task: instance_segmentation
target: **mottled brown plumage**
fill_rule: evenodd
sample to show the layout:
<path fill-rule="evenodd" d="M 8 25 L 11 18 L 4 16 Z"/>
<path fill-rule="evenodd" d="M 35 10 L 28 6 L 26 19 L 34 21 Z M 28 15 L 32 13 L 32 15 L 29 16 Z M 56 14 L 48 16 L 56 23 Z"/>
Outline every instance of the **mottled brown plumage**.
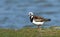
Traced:
<path fill-rule="evenodd" d="M 33 16 L 33 18 L 36 22 L 40 22 L 49 21 L 51 19 L 46 19 L 40 16 Z"/>

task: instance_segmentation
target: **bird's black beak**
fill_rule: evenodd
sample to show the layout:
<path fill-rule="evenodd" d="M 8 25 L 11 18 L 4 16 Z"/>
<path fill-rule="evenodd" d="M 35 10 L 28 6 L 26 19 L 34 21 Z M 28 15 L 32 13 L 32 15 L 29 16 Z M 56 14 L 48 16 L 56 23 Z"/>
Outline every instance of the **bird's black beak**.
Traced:
<path fill-rule="evenodd" d="M 29 16 L 29 15 L 28 14 L 28 16 Z"/>

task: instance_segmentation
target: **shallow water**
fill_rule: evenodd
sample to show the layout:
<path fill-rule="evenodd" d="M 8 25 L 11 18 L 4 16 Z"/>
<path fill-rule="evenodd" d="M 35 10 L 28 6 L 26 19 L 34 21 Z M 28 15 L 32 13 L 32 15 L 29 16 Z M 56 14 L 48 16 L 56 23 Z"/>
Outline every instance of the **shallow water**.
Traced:
<path fill-rule="evenodd" d="M 3 28 L 1 27 L 6 28 L 12 28 L 10 27 L 15 28 L 20 28 L 26 25 L 32 25 L 32 24 L 29 20 L 28 12 L 30 12 L 30 11 L 34 13 L 35 15 L 44 17 L 45 18 L 50 18 L 51 20 L 51 22 L 46 22 L 46 26 L 60 26 L 60 0 L 0 0 L 0 27 Z"/>

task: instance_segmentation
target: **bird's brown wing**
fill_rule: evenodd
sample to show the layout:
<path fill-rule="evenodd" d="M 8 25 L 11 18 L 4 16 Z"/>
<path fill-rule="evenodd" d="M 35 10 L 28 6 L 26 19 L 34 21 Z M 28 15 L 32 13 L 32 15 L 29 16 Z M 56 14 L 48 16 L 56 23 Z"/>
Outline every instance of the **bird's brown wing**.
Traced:
<path fill-rule="evenodd" d="M 37 22 L 43 22 L 44 20 L 44 18 L 39 16 L 34 16 L 34 20 Z"/>
<path fill-rule="evenodd" d="M 48 19 L 38 16 L 33 16 L 33 19 L 37 22 L 49 21 L 51 20 L 49 19 Z"/>
<path fill-rule="evenodd" d="M 43 22 L 45 20 L 41 19 L 33 19 L 37 22 Z"/>
<path fill-rule="evenodd" d="M 34 19 L 45 19 L 43 17 L 39 16 L 33 16 Z"/>

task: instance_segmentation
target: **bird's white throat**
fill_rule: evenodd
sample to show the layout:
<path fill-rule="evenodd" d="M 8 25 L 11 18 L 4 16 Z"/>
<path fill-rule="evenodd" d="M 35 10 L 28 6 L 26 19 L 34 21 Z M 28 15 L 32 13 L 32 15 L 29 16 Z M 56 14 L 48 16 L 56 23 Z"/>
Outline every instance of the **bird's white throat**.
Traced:
<path fill-rule="evenodd" d="M 31 16 L 31 20 L 33 17 L 34 16 Z"/>

